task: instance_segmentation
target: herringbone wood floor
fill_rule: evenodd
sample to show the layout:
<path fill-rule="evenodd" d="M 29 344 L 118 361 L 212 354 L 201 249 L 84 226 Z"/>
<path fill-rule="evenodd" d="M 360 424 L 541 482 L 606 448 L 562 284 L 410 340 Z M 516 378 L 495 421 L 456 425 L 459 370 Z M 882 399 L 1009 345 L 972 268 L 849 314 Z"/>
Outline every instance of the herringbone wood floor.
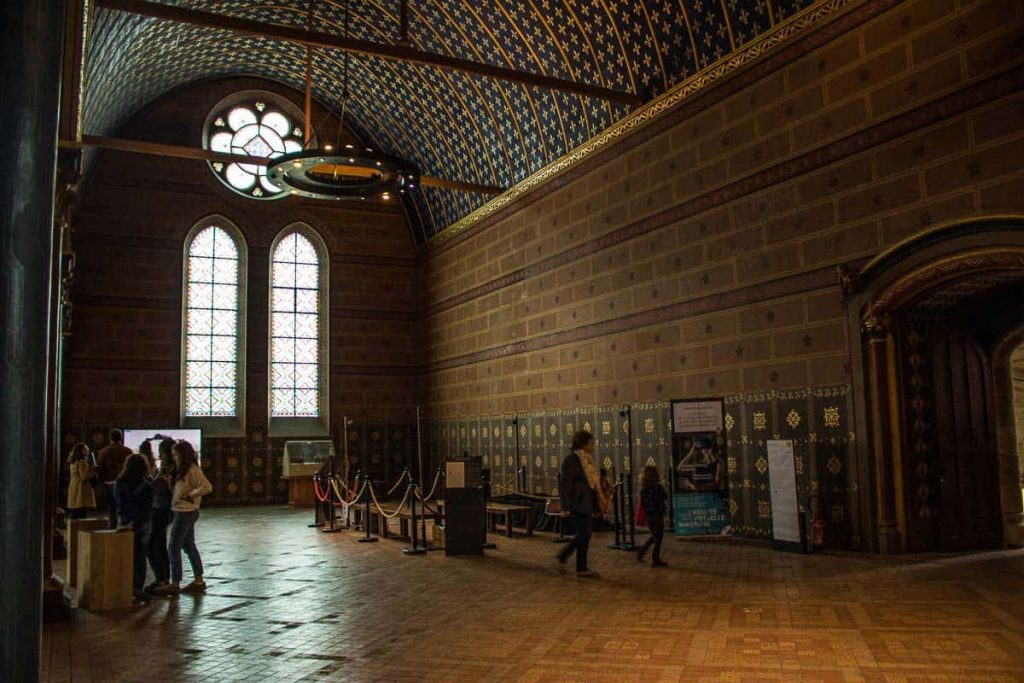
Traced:
<path fill-rule="evenodd" d="M 494 539 L 499 545 L 484 558 L 446 558 L 441 552 L 409 558 L 397 539 L 359 545 L 356 531 L 327 535 L 305 527 L 312 513 L 276 507 L 203 510 L 196 537 L 207 566 L 208 594 L 157 600 L 149 606 L 102 613 L 77 612 L 72 622 L 44 628 L 42 681 L 314 681 L 753 681 L 1024 681 L 1024 550 L 962 555 L 892 558 L 836 553 L 805 556 L 777 553 L 762 544 L 742 542 L 666 542 L 667 568 L 653 569 L 627 554 L 605 548 L 611 537 L 596 535 L 590 565 L 602 574 L 596 581 L 558 574 L 550 537 Z"/>

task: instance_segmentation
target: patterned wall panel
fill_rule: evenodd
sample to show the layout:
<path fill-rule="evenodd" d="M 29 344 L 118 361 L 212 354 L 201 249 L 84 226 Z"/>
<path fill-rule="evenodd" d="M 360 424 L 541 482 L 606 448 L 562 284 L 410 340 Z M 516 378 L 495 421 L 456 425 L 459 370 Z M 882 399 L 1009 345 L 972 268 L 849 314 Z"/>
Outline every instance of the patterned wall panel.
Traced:
<path fill-rule="evenodd" d="M 813 2 L 794 0 L 770 5 L 764 0 L 732 0 L 724 4 L 684 0 L 649 0 L 620 3 L 586 0 L 529 3 L 495 0 L 444 2 L 425 0 L 410 3 L 411 39 L 415 48 L 433 53 L 637 93 L 646 101 L 727 56 Z M 628 113 L 628 107 L 593 98 L 360 55 L 349 59 L 351 92 L 347 123 L 367 144 L 416 160 L 427 174 L 509 188 L 575 148 Z M 304 51 L 300 46 L 100 9 L 95 14 L 87 65 L 84 114 L 85 133 L 110 136 L 135 112 L 158 97 L 184 85 L 219 76 L 248 75 L 265 77 L 303 89 Z M 417 240 L 423 242 L 485 203 L 486 196 L 429 187 L 406 206 Z M 170 4 L 289 26 L 305 25 L 306 0 L 253 3 L 248 0 L 176 0 Z M 389 45 L 397 39 L 396 3 L 351 2 L 350 36 Z M 315 95 L 337 112 L 343 89 L 343 54 L 338 50 L 319 49 L 314 58 Z M 341 35 L 344 22 L 343 2 L 317 2 L 314 29 Z"/>
<path fill-rule="evenodd" d="M 852 396 L 848 385 L 790 391 L 726 396 L 726 458 L 733 532 L 738 536 L 768 539 L 771 535 L 771 510 L 766 442 L 771 439 L 793 439 L 799 503 L 813 514 L 821 513 L 826 522 L 827 543 L 834 547 L 847 547 L 856 542 L 850 522 L 855 519 L 856 485 L 853 463 L 855 434 L 851 422 Z M 528 467 L 528 491 L 555 493 L 557 474 L 575 429 L 589 429 L 596 437 L 595 456 L 599 464 L 620 473 L 629 468 L 629 415 L 633 421 L 633 467 L 639 472 L 646 463 L 656 464 L 665 480 L 672 461 L 671 412 L 669 402 L 635 404 L 624 414 L 625 406 L 604 406 L 518 414 L 521 454 Z M 505 452 L 500 455 L 488 446 L 479 454 L 490 458 L 493 482 L 515 485 L 513 416 L 491 416 L 488 425 L 504 424 Z M 453 427 L 455 420 L 436 420 L 430 428 L 442 432 Z"/>

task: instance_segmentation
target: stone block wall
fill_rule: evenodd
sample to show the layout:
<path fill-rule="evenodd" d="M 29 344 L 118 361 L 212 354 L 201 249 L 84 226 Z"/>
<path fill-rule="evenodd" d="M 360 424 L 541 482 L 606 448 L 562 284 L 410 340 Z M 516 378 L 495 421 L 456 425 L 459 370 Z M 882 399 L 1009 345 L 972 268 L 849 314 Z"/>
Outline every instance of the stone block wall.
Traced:
<path fill-rule="evenodd" d="M 860 264 L 910 236 L 951 221 L 1024 212 L 1024 49 L 1024 13 L 1020 0 L 915 0 L 899 3 L 866 3 L 777 53 L 722 80 L 462 234 L 432 247 L 424 267 L 428 397 L 433 416 L 445 420 L 646 403 L 701 396 L 745 397 L 834 386 L 855 386 L 847 325 L 837 266 Z"/>

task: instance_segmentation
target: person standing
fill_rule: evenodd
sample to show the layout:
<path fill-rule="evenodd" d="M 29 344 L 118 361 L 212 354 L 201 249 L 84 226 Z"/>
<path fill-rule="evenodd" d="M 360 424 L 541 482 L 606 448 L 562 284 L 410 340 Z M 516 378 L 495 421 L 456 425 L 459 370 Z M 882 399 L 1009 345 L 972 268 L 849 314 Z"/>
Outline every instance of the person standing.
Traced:
<path fill-rule="evenodd" d="M 97 465 L 97 475 L 104 486 L 105 500 L 108 516 L 108 528 L 113 529 L 117 528 L 117 510 L 115 494 L 115 481 L 122 470 L 127 457 L 133 452 L 123 445 L 123 435 L 120 429 L 112 429 L 109 438 L 110 443 L 99 451 Z"/>
<path fill-rule="evenodd" d="M 212 492 L 212 486 L 201 470 L 196 452 L 189 442 L 182 440 L 176 443 L 172 450 L 174 465 L 171 494 L 171 507 L 173 514 L 170 531 L 169 551 L 171 567 L 171 579 L 170 584 L 153 589 L 155 595 L 176 595 L 181 592 L 194 593 L 205 593 L 204 571 L 200 554 L 195 543 L 195 526 L 198 519 L 202 496 Z M 193 581 L 181 589 L 180 584 L 183 575 L 182 550 L 188 556 L 193 575 Z"/>
<path fill-rule="evenodd" d="M 650 536 L 639 549 L 637 555 L 637 560 L 642 562 L 648 549 L 653 545 L 652 560 L 652 566 L 656 567 L 665 566 L 666 562 L 662 561 L 660 554 L 664 531 L 665 516 L 667 511 L 667 494 L 660 482 L 660 475 L 656 466 L 648 465 L 643 470 L 640 499 Z"/>
<path fill-rule="evenodd" d="M 171 501 L 172 494 L 171 489 L 174 468 L 172 452 L 175 443 L 172 438 L 164 437 L 158 445 L 158 464 L 153 477 L 153 506 L 151 519 L 152 529 L 148 554 L 155 577 L 155 582 L 146 588 L 151 592 L 159 587 L 168 585 L 170 580 L 170 561 L 168 551 L 167 530 L 172 520 Z"/>
<path fill-rule="evenodd" d="M 588 553 L 593 525 L 593 517 L 595 510 L 607 509 L 608 505 L 601 488 L 599 470 L 592 457 L 594 442 L 593 436 L 588 431 L 579 431 L 574 434 L 571 453 L 563 460 L 559 490 L 562 513 L 570 516 L 575 532 L 573 539 L 567 543 L 556 558 L 562 570 L 569 557 L 576 552 L 576 576 L 597 578 L 598 574 L 588 567 Z"/>
<path fill-rule="evenodd" d="M 151 531 L 151 513 L 153 498 L 153 490 L 148 476 L 149 466 L 144 455 L 132 454 L 126 459 L 124 467 L 115 482 L 115 497 L 120 527 L 131 527 L 133 534 L 133 596 L 136 604 L 147 604 L 151 599 L 143 590 L 145 584 L 147 560 Z"/>
<path fill-rule="evenodd" d="M 69 519 L 81 519 L 86 517 L 89 509 L 96 507 L 95 495 L 93 490 L 92 481 L 95 475 L 91 459 L 91 452 L 87 444 L 79 442 L 75 444 L 67 459 L 70 469 L 70 479 L 67 506 Z"/>

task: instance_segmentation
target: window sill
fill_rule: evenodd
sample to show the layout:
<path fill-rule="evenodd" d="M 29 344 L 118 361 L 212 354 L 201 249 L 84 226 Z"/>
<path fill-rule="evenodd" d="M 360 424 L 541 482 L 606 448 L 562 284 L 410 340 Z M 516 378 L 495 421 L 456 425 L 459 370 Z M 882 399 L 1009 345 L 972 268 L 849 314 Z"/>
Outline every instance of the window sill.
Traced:
<path fill-rule="evenodd" d="M 186 417 L 181 420 L 181 427 L 189 429 L 201 429 L 203 438 L 232 437 L 245 437 L 245 424 L 244 417 Z"/>
<path fill-rule="evenodd" d="M 330 433 L 326 421 L 322 418 L 296 417 L 279 417 L 270 418 L 267 431 L 269 437 L 329 437 Z"/>

